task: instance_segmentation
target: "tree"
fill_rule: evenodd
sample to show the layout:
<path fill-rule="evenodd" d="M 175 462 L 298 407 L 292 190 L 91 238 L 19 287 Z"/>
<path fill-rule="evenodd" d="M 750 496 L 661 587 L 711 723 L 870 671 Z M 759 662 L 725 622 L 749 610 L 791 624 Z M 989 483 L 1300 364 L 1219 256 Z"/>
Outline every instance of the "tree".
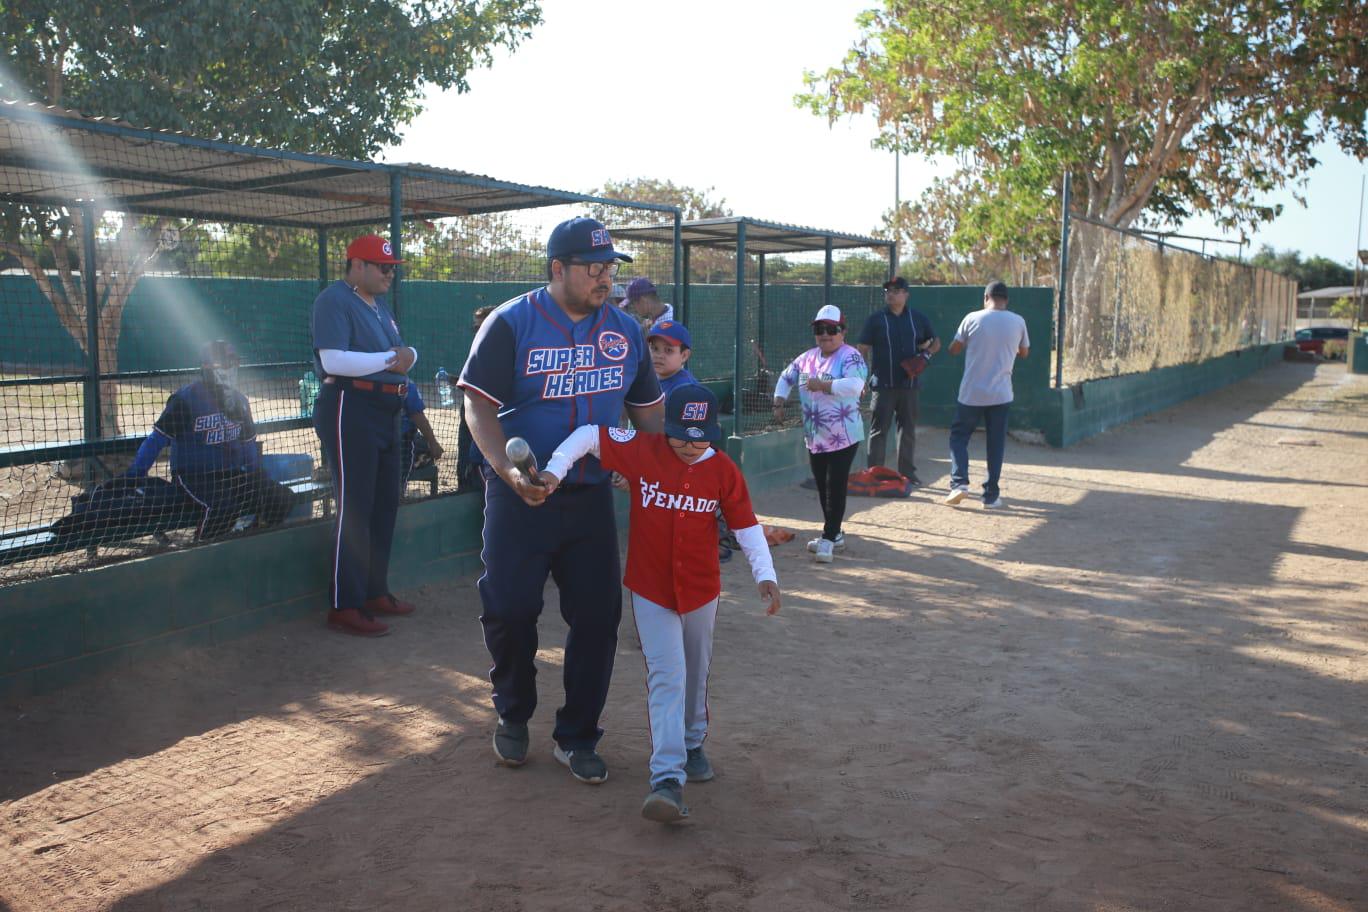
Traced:
<path fill-rule="evenodd" d="M 1250 201 L 1254 195 L 1284 187 L 1315 165 L 1312 144 L 1329 136 L 1360 160 L 1368 154 L 1368 94 L 1362 91 L 1365 63 L 1361 3 L 1325 3 L 1314 0 L 1147 0 L 1129 4 L 1105 0 L 884 0 L 882 7 L 859 15 L 862 36 L 840 66 L 806 76 L 808 91 L 795 101 L 830 120 L 868 110 L 876 116 L 880 131 L 874 145 L 913 154 L 956 156 L 982 183 L 985 192 L 956 219 L 955 238 L 959 245 L 1020 246 L 1025 222 L 1059 223 L 1058 181 L 1065 170 L 1073 174 L 1076 211 L 1110 225 L 1169 224 L 1201 211 L 1232 230 L 1266 221 L 1278 212 Z"/>
<path fill-rule="evenodd" d="M 466 90 L 469 69 L 491 63 L 493 47 L 516 47 L 541 20 L 537 0 L 265 0 L 246 5 L 229 0 L 200 0 L 191 7 L 144 0 L 12 0 L 0 6 L 0 97 L 46 104 L 210 138 L 363 159 L 399 139 L 398 130 L 420 112 L 422 95 L 430 87 Z M 43 210 L 10 204 L 0 207 L 0 250 L 18 259 L 51 302 L 67 330 L 85 350 L 85 299 L 72 268 L 89 275 L 80 239 L 85 212 L 74 208 Z M 174 250 L 181 229 L 194 230 L 167 220 L 97 215 L 100 244 L 97 284 L 101 338 L 100 371 L 114 374 L 122 312 L 132 288 L 156 257 Z M 118 434 L 115 390 L 108 388 L 102 434 Z M 278 238 L 260 227 L 247 240 L 267 256 Z M 42 264 L 45 248 L 58 273 L 55 282 Z"/>
<path fill-rule="evenodd" d="M 1252 265 L 1267 269 L 1297 281 L 1302 291 L 1337 286 L 1348 286 L 1353 284 L 1354 276 L 1353 269 L 1322 256 L 1316 256 L 1303 260 L 1299 252 L 1292 250 L 1279 252 L 1269 245 L 1265 245 L 1249 260 Z"/>
<path fill-rule="evenodd" d="M 733 214 L 724 199 L 712 199 L 713 187 L 703 190 L 650 178 L 637 178 L 623 181 L 608 181 L 603 186 L 591 191 L 591 195 L 612 199 L 678 206 L 684 221 L 729 217 Z M 733 281 L 735 275 L 734 254 L 720 249 L 695 247 L 690 254 L 690 282 Z M 672 272 L 669 261 L 674 251 L 646 250 L 633 264 L 633 272 L 655 275 L 654 281 L 659 282 Z M 611 226 L 621 220 L 624 210 L 615 207 L 598 205 L 590 208 L 593 215 Z M 663 222 L 670 218 L 667 213 L 653 213 Z M 633 212 L 633 218 L 641 218 L 642 212 Z"/>

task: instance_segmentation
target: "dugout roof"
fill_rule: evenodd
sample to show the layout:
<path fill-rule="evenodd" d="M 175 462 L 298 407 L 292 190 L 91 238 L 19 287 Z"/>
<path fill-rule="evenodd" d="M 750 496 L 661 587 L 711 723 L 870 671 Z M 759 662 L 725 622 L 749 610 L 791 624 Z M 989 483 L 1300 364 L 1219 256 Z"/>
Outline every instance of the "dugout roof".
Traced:
<path fill-rule="evenodd" d="M 428 219 L 522 209 L 576 202 L 596 202 L 673 214 L 674 207 L 613 200 L 493 179 L 487 176 L 417 164 L 388 165 L 233 144 L 143 128 L 51 107 L 0 101 L 0 200 L 55 207 L 91 200 L 104 208 L 139 214 L 309 228 L 327 228 L 390 223 L 396 188 L 403 219 Z"/>
<path fill-rule="evenodd" d="M 787 225 L 743 217 L 727 217 L 684 221 L 680 228 L 681 241 L 686 246 L 701 246 L 732 250 L 736 248 L 741 226 L 745 224 L 745 244 L 747 253 L 762 254 L 825 251 L 829 239 L 832 250 L 872 247 L 890 248 L 894 242 L 890 240 L 854 235 L 814 228 Z M 673 243 L 675 226 L 672 222 L 648 226 L 611 229 L 615 239 Z"/>

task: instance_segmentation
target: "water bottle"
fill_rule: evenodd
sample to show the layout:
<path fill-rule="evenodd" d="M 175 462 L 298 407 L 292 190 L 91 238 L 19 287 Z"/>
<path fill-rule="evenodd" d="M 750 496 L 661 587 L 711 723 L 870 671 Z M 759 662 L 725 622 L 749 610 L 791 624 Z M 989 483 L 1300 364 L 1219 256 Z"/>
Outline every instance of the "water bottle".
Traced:
<path fill-rule="evenodd" d="M 438 393 L 440 405 L 443 407 L 453 407 L 455 402 L 452 385 L 449 376 L 444 367 L 439 367 L 435 376 L 435 381 Z"/>
<path fill-rule="evenodd" d="M 299 382 L 300 413 L 304 417 L 312 417 L 315 401 L 322 385 L 312 370 L 307 370 Z"/>

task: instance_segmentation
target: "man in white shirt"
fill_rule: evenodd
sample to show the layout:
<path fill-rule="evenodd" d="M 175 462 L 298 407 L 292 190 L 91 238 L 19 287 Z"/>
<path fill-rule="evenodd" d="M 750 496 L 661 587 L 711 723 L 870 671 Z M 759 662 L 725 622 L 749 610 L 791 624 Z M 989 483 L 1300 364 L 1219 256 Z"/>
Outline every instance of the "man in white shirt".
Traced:
<path fill-rule="evenodd" d="M 959 504 L 968 494 L 968 442 L 981 418 L 985 424 L 988 477 L 984 484 L 983 505 L 987 508 L 1003 507 L 999 484 L 1005 449 L 1009 405 L 1013 399 L 1011 376 L 1016 357 L 1027 358 L 1030 343 L 1025 320 L 1008 309 L 1008 288 L 1002 281 L 993 281 L 985 289 L 983 309 L 968 314 L 961 323 L 949 348 L 953 356 L 965 351 L 966 364 L 957 399 L 957 410 L 950 430 L 951 472 L 951 489 L 944 502 L 950 505 Z"/>

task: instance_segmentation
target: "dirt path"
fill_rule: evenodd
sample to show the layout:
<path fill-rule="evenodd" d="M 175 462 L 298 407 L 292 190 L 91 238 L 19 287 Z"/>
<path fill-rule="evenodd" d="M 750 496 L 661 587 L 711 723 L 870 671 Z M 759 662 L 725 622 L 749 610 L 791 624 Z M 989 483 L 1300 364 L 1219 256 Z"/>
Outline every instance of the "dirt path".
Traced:
<path fill-rule="evenodd" d="M 848 552 L 826 568 L 810 562 L 801 545 L 818 525 L 814 495 L 796 487 L 757 498 L 765 518 L 801 532 L 775 554 L 787 598 L 782 616 L 765 619 L 741 559 L 729 563 L 711 687 L 713 783 L 686 789 L 694 820 L 670 830 L 639 819 L 648 751 L 641 663 L 631 620 L 625 620 L 603 747 L 613 775 L 601 788 L 576 784 L 550 756 L 550 712 L 558 701 L 561 621 L 550 603 L 543 624 L 543 706 L 533 724 L 533 762 L 519 771 L 494 766 L 483 646 L 471 578 L 411 592 L 425 608 L 384 641 L 350 641 L 309 622 L 274 628 L 241 642 L 5 708 L 0 723 L 0 910 L 827 910 L 1368 910 L 1368 379 L 1332 366 L 1289 365 L 1065 451 L 1012 443 L 1003 487 L 1009 510 L 940 506 L 947 466 L 943 431 L 922 436 L 921 474 L 933 488 L 906 501 L 853 501 Z"/>

